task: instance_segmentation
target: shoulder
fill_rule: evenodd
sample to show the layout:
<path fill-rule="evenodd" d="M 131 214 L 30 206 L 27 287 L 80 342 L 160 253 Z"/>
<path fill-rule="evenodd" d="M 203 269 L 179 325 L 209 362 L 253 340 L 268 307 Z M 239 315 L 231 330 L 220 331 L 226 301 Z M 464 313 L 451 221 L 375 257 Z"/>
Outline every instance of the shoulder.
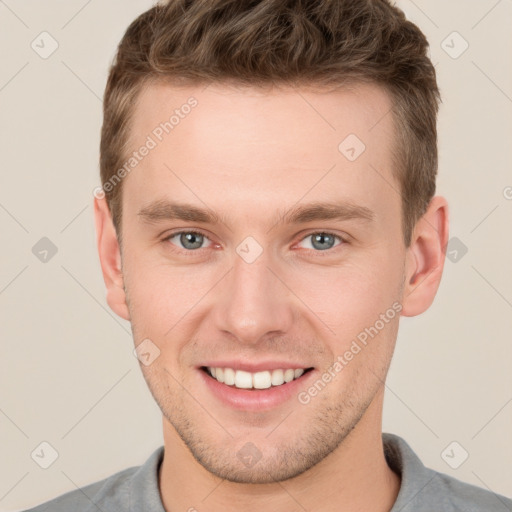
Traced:
<path fill-rule="evenodd" d="M 129 498 L 129 482 L 131 478 L 136 471 L 138 467 L 132 467 L 119 472 L 104 479 L 90 484 L 78 489 L 68 492 L 28 510 L 24 512 L 67 512 L 71 510 L 75 512 L 89 512 L 89 510 L 123 510 L 120 508 Z"/>
<path fill-rule="evenodd" d="M 151 505 L 150 509 L 158 512 L 162 511 L 160 497 L 158 491 L 158 469 L 163 456 L 163 446 L 159 446 L 150 456 L 143 465 L 127 468 L 101 480 L 68 492 L 23 512 L 96 512 L 100 510 L 104 512 L 115 512 L 130 511 L 134 505 L 137 510 L 140 502 Z"/>
<path fill-rule="evenodd" d="M 512 512 L 512 500 L 506 497 L 493 492 L 461 481 L 448 475 L 438 472 L 430 470 L 433 476 L 431 485 L 428 492 L 437 498 L 435 502 L 441 510 L 463 510 L 467 512 L 478 512 L 482 511 L 491 512 Z"/>
<path fill-rule="evenodd" d="M 444 473 L 438 472 L 424 466 L 418 457 L 405 440 L 393 434 L 383 433 L 384 450 L 388 464 L 396 473 L 401 475 L 401 486 L 395 504 L 390 512 L 431 512 L 435 510 L 441 510 L 447 512 L 463 511 L 468 512 L 512 512 L 512 500 L 506 497 L 485 489 L 461 481 Z"/>

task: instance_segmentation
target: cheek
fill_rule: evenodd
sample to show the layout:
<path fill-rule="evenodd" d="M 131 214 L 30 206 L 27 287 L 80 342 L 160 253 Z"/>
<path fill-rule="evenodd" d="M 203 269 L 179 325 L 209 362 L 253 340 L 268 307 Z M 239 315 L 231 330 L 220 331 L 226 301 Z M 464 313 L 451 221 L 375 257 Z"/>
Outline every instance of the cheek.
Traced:
<path fill-rule="evenodd" d="M 128 256 L 124 262 L 123 269 L 125 276 L 125 286 L 127 293 L 128 304 L 133 324 L 138 336 L 149 337 L 153 336 L 157 340 L 165 341 L 173 337 L 176 332 L 183 330 L 194 316 L 195 311 L 201 309 L 196 307 L 214 283 L 218 274 L 206 265 L 191 266 L 177 266 L 168 262 L 162 263 L 160 258 L 149 259 L 141 252 L 126 250 Z"/>
<path fill-rule="evenodd" d="M 403 264 L 398 254 L 380 247 L 372 253 L 352 258 L 345 264 L 334 267 L 310 267 L 308 271 L 296 272 L 292 282 L 296 283 L 294 290 L 309 308 L 336 333 L 336 338 L 345 340 L 355 335 L 361 330 L 371 325 L 397 301 L 401 299 L 401 282 L 403 274 Z"/>

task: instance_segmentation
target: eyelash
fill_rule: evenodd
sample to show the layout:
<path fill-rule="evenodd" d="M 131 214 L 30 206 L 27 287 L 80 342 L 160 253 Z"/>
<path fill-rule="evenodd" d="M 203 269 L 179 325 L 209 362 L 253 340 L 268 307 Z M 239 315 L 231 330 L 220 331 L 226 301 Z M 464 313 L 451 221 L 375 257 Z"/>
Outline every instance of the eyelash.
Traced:
<path fill-rule="evenodd" d="M 331 248 L 323 251 L 311 249 L 306 249 L 306 251 L 312 251 L 319 254 L 321 256 L 332 254 L 336 247 L 346 244 L 347 240 L 343 237 L 337 234 L 327 231 L 312 231 L 301 238 L 298 242 L 301 242 L 309 237 L 313 235 L 320 234 L 327 235 L 339 240 L 341 242 Z M 180 230 L 172 233 L 165 237 L 161 242 L 170 242 L 170 239 L 182 234 L 189 234 L 200 235 L 212 242 L 206 234 L 200 231 L 194 230 Z M 201 248 L 192 250 L 180 248 L 181 247 L 174 246 L 176 252 L 188 254 L 201 251 L 201 249 L 207 249 L 204 247 Z"/>

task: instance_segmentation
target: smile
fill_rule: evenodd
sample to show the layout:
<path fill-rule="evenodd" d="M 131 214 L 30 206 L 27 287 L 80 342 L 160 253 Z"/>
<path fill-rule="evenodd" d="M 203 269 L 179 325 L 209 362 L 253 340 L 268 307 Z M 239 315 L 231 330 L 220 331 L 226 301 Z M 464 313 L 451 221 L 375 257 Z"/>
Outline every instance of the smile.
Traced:
<path fill-rule="evenodd" d="M 251 372 L 229 368 L 213 367 L 203 367 L 202 369 L 209 375 L 220 383 L 240 389 L 266 389 L 281 386 L 299 378 L 305 373 L 313 368 L 302 369 L 304 368 L 290 369 L 278 369 L 254 372 Z"/>

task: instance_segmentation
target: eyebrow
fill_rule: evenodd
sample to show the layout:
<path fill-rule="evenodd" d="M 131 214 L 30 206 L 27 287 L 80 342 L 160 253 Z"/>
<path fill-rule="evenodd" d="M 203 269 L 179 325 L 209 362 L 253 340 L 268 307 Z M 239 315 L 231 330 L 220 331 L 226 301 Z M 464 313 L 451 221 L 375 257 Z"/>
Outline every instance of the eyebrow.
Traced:
<path fill-rule="evenodd" d="M 167 220 L 179 220 L 215 224 L 220 222 L 220 217 L 214 212 L 208 209 L 203 209 L 189 204 L 172 202 L 165 200 L 157 200 L 142 208 L 137 214 L 147 223 L 154 223 Z"/>
<path fill-rule="evenodd" d="M 306 223 L 311 221 L 326 220 L 342 220 L 359 219 L 371 222 L 374 218 L 374 212 L 367 207 L 348 203 L 315 202 L 305 205 L 301 205 L 292 208 L 283 214 L 278 222 L 280 224 L 287 222 L 293 224 Z"/>
<path fill-rule="evenodd" d="M 299 224 L 313 221 L 332 220 L 345 220 L 358 219 L 370 222 L 374 220 L 375 216 L 374 212 L 367 207 L 346 202 L 342 203 L 332 202 L 314 202 L 308 204 L 295 206 L 286 211 L 278 211 L 277 220 L 272 225 L 293 224 Z M 166 200 L 157 200 L 140 209 L 138 215 L 145 223 L 157 223 L 163 221 L 178 220 L 211 224 L 226 223 L 224 218 L 208 208 L 200 208 L 190 204 L 173 202 Z"/>

